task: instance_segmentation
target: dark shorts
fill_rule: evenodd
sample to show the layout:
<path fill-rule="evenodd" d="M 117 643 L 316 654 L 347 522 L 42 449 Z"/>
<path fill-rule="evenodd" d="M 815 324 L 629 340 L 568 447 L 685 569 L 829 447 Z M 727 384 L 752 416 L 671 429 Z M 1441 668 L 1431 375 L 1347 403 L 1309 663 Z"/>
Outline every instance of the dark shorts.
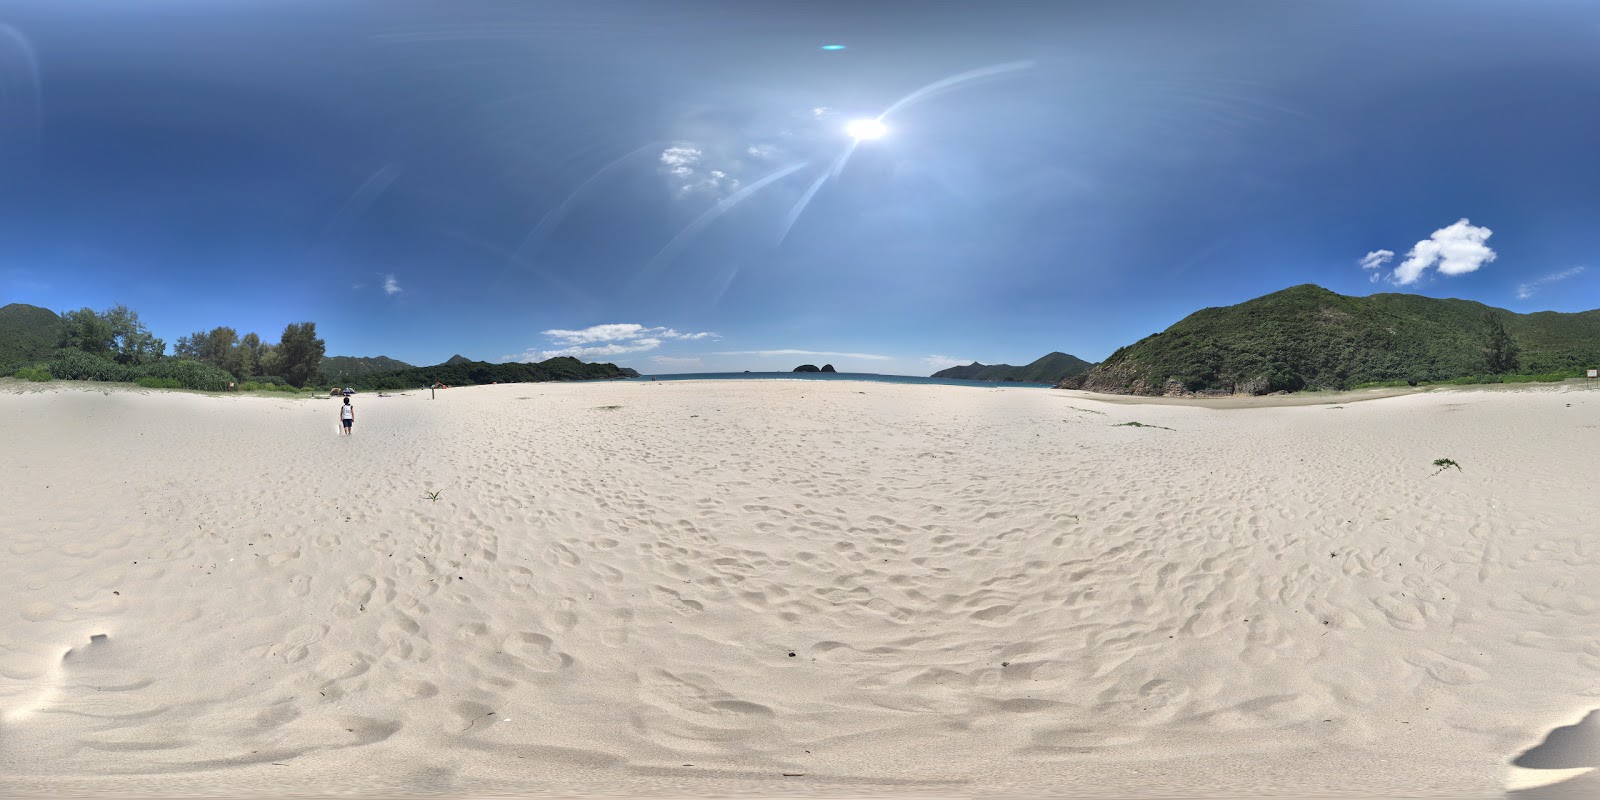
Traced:
<path fill-rule="evenodd" d="M 353 424 L 353 420 L 349 419 L 342 420 L 344 428 L 351 428 Z"/>

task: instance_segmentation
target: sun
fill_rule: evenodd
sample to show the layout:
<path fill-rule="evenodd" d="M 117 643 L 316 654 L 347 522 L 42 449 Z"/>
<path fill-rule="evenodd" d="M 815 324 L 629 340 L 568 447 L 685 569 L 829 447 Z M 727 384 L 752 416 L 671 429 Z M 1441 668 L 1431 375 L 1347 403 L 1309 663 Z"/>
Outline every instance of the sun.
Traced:
<path fill-rule="evenodd" d="M 873 140 L 881 138 L 888 132 L 887 127 L 879 120 L 875 118 L 863 118 L 850 121 L 846 127 L 846 132 L 856 140 Z"/>

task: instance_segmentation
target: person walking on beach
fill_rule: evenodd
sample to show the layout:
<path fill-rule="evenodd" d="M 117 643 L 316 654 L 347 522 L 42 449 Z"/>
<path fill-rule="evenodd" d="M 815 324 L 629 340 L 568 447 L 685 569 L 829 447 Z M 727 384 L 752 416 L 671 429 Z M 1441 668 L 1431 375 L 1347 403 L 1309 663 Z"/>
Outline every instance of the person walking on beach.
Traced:
<path fill-rule="evenodd" d="M 340 413 L 343 427 L 341 435 L 353 435 L 352 429 L 354 418 L 354 413 L 350 398 L 345 396 L 343 404 L 340 408 Z"/>

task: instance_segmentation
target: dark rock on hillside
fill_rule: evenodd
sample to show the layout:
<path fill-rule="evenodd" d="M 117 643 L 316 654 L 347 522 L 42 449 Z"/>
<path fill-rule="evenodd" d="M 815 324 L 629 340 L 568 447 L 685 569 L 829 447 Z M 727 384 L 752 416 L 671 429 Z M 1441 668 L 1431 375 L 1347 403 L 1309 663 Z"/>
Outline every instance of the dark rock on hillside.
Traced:
<path fill-rule="evenodd" d="M 806 364 L 797 367 L 792 371 L 797 373 L 806 372 L 820 372 L 819 368 L 814 365 Z"/>

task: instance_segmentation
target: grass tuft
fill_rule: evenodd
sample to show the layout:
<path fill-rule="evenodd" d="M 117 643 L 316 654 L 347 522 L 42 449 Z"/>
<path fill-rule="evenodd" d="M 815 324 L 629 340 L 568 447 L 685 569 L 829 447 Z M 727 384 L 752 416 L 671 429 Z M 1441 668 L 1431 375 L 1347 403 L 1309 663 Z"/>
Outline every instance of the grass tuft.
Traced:
<path fill-rule="evenodd" d="M 1135 421 L 1132 421 L 1113 425 L 1118 427 L 1127 426 L 1127 427 L 1148 428 L 1157 428 L 1171 431 L 1175 431 L 1175 429 L 1169 427 L 1157 425 L 1147 424 Z"/>
<path fill-rule="evenodd" d="M 1450 468 L 1456 468 L 1458 472 L 1463 471 L 1458 463 L 1451 459 L 1447 458 L 1440 458 L 1435 460 L 1431 463 L 1439 469 L 1429 477 L 1431 477 L 1445 471 Z"/>

